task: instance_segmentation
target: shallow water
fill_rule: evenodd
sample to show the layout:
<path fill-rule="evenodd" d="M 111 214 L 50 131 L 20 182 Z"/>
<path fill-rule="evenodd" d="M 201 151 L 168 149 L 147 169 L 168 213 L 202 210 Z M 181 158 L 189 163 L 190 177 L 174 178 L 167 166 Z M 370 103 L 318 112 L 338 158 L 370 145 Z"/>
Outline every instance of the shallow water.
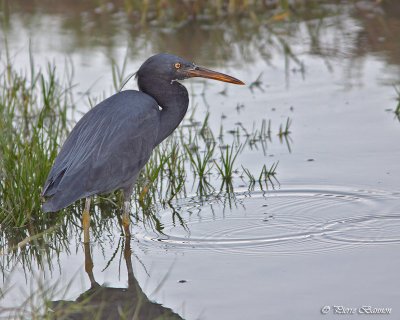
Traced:
<path fill-rule="evenodd" d="M 276 173 L 280 184 L 273 189 L 262 190 L 257 186 L 249 192 L 248 181 L 237 176 L 234 181 L 234 193 L 214 192 L 202 199 L 194 194 L 172 203 L 172 208 L 159 206 L 156 210 L 160 225 L 156 228 L 143 220 L 132 226 L 131 257 L 124 256 L 124 240 L 114 219 L 104 219 L 92 226 L 101 230 L 91 245 L 94 268 L 92 277 L 104 287 L 125 288 L 133 281 L 128 261 L 132 261 L 133 273 L 144 293 L 152 301 L 171 309 L 185 319 L 336 319 L 333 306 L 357 308 L 355 318 L 362 317 L 360 307 L 392 308 L 390 315 L 381 315 L 386 319 L 399 319 L 400 213 L 400 122 L 393 111 L 397 103 L 394 85 L 400 86 L 400 16 L 397 1 L 388 1 L 380 7 L 367 2 L 324 6 L 325 15 L 314 12 L 299 21 L 256 27 L 245 21 L 230 21 L 210 27 L 205 23 L 193 22 L 178 29 L 148 28 L 141 34 L 119 15 L 110 16 L 103 26 L 111 32 L 93 32 L 101 23 L 89 13 L 80 14 L 41 8 L 36 14 L 23 7 L 11 12 L 7 32 L 11 52 L 19 52 L 14 58 L 16 64 L 27 65 L 29 37 L 37 64 L 53 58 L 62 70 L 66 54 L 73 61 L 80 111 L 87 110 L 86 97 L 79 94 L 88 90 L 94 96 L 111 91 L 110 58 L 122 60 L 129 42 L 130 46 L 128 69 L 135 71 L 148 54 L 166 50 L 194 59 L 198 63 L 233 75 L 250 84 L 261 74 L 261 87 L 246 88 L 230 87 L 220 83 L 197 81 L 186 82 L 192 93 L 192 106 L 197 105 L 197 117 L 200 122 L 209 109 L 211 127 L 218 133 L 221 121 L 226 131 L 238 126 L 237 122 L 248 128 L 264 119 L 271 120 L 273 133 L 290 117 L 292 124 L 288 141 L 274 135 L 265 148 L 247 148 L 237 159 L 238 168 L 242 164 L 256 174 L 264 163 L 280 162 Z M 49 249 L 52 259 L 43 263 L 29 259 L 29 247 L 15 256 L 2 256 L 5 286 L 14 286 L 0 302 L 3 307 L 17 306 L 26 299 L 24 292 L 35 291 L 41 282 L 58 287 L 51 295 L 51 300 L 75 300 L 93 284 L 84 269 L 85 255 L 88 262 L 88 248 L 82 246 L 79 226 L 71 224 L 67 234 L 62 235 L 59 249 Z M 284 43 L 288 44 L 294 57 L 284 53 Z M 326 316 L 320 313 L 324 305 L 331 308 Z"/>
<path fill-rule="evenodd" d="M 334 189 L 314 189 L 309 186 L 298 186 L 294 188 L 289 186 L 281 190 L 251 192 L 245 191 L 232 194 L 231 203 L 227 204 L 226 196 L 218 196 L 214 199 L 210 196 L 205 203 L 195 198 L 189 198 L 177 203 L 174 209 L 181 213 L 186 228 L 168 221 L 173 212 L 169 210 L 160 212 L 164 229 L 160 234 L 147 233 L 145 229 L 137 232 L 134 237 L 144 244 L 149 241 L 148 246 L 158 245 L 160 249 L 177 250 L 192 250 L 215 251 L 228 254 L 282 254 L 317 253 L 327 250 L 336 250 L 342 248 L 347 248 L 351 245 L 399 243 L 400 239 L 398 232 L 399 217 L 395 213 L 399 208 L 398 202 L 400 194 L 393 194 L 377 191 Z M 167 220 L 164 224 L 163 219 Z"/>

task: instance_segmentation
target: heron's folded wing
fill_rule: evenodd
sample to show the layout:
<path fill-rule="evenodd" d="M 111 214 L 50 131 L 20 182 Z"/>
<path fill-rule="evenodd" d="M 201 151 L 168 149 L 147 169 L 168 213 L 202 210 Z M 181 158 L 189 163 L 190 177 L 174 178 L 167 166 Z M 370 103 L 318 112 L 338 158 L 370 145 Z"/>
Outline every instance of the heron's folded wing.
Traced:
<path fill-rule="evenodd" d="M 63 197 L 70 203 L 89 194 L 111 191 L 119 187 L 126 181 L 138 172 L 148 159 L 155 144 L 155 140 L 158 134 L 159 118 L 158 106 L 152 98 L 140 92 L 134 91 L 124 91 L 109 98 L 95 107 L 82 118 L 73 130 L 63 146 L 50 173 L 45 185 L 43 195 L 52 198 L 58 193 L 63 193 Z M 65 195 L 68 191 L 72 195 Z"/>

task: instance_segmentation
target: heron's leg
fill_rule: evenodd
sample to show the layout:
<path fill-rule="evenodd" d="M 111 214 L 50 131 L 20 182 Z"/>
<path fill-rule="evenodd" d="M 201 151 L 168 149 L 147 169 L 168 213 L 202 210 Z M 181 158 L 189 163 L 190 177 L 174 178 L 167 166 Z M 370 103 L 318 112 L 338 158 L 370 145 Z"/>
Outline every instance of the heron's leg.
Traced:
<path fill-rule="evenodd" d="M 142 190 L 139 196 L 139 202 L 142 203 L 143 203 L 143 200 L 146 195 L 147 194 L 149 189 L 148 185 L 145 185 Z"/>
<path fill-rule="evenodd" d="M 130 243 L 131 236 L 127 236 L 125 237 L 124 250 L 124 256 L 126 264 L 128 275 L 128 289 L 131 289 L 138 290 L 139 287 L 136 279 L 135 278 L 133 270 L 131 257 L 132 253 Z"/>
<path fill-rule="evenodd" d="M 122 220 L 122 224 L 124 228 L 125 235 L 126 237 L 130 237 L 130 219 L 129 215 L 130 211 L 130 202 L 129 200 L 125 200 L 124 202 L 124 206 Z"/>
<path fill-rule="evenodd" d="M 125 236 L 130 237 L 130 228 L 129 230 L 130 224 L 130 202 L 133 189 L 133 184 L 132 186 L 128 188 L 123 190 L 124 194 L 124 204 L 122 220 L 122 224 L 124 229 L 125 235 Z"/>
<path fill-rule="evenodd" d="M 87 197 L 85 203 L 85 208 L 82 215 L 82 222 L 84 234 L 84 243 L 89 243 L 89 236 L 90 218 L 90 206 L 91 198 L 89 197 Z"/>

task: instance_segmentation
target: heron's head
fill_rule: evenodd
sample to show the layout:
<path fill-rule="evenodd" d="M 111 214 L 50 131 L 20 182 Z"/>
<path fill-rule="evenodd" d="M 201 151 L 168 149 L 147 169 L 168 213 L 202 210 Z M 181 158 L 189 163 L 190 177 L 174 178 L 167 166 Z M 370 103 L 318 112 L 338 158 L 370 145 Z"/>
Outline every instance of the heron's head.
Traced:
<path fill-rule="evenodd" d="M 162 79 L 171 82 L 178 80 L 182 80 L 193 77 L 201 77 L 237 84 L 243 85 L 243 82 L 235 78 L 225 74 L 214 71 L 195 65 L 195 64 L 175 55 L 160 53 L 162 54 L 157 54 L 147 59 L 140 68 L 137 73 L 137 77 L 140 85 L 140 80 L 145 78 L 152 79 Z"/>

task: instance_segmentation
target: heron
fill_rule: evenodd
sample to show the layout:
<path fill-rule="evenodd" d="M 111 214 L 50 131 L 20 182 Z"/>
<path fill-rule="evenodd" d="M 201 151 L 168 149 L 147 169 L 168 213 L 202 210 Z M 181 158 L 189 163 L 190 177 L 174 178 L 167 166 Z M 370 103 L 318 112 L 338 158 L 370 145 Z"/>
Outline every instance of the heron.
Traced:
<path fill-rule="evenodd" d="M 42 195 L 44 201 L 42 208 L 44 212 L 56 212 L 85 197 L 85 205 L 82 216 L 82 223 L 85 243 L 89 242 L 90 211 L 91 197 L 98 194 L 106 194 L 121 189 L 124 197 L 122 224 L 126 235 L 130 235 L 129 230 L 130 221 L 129 217 L 131 197 L 137 176 L 149 159 L 154 148 L 170 135 L 182 121 L 188 109 L 189 102 L 188 91 L 179 81 L 193 77 L 202 77 L 242 85 L 243 82 L 231 76 L 201 67 L 180 57 L 165 53 L 160 53 L 152 56 L 145 61 L 136 73 L 136 77 L 139 90 L 124 90 L 115 94 L 96 105 L 79 120 L 68 136 L 54 162 L 43 188 Z"/>

